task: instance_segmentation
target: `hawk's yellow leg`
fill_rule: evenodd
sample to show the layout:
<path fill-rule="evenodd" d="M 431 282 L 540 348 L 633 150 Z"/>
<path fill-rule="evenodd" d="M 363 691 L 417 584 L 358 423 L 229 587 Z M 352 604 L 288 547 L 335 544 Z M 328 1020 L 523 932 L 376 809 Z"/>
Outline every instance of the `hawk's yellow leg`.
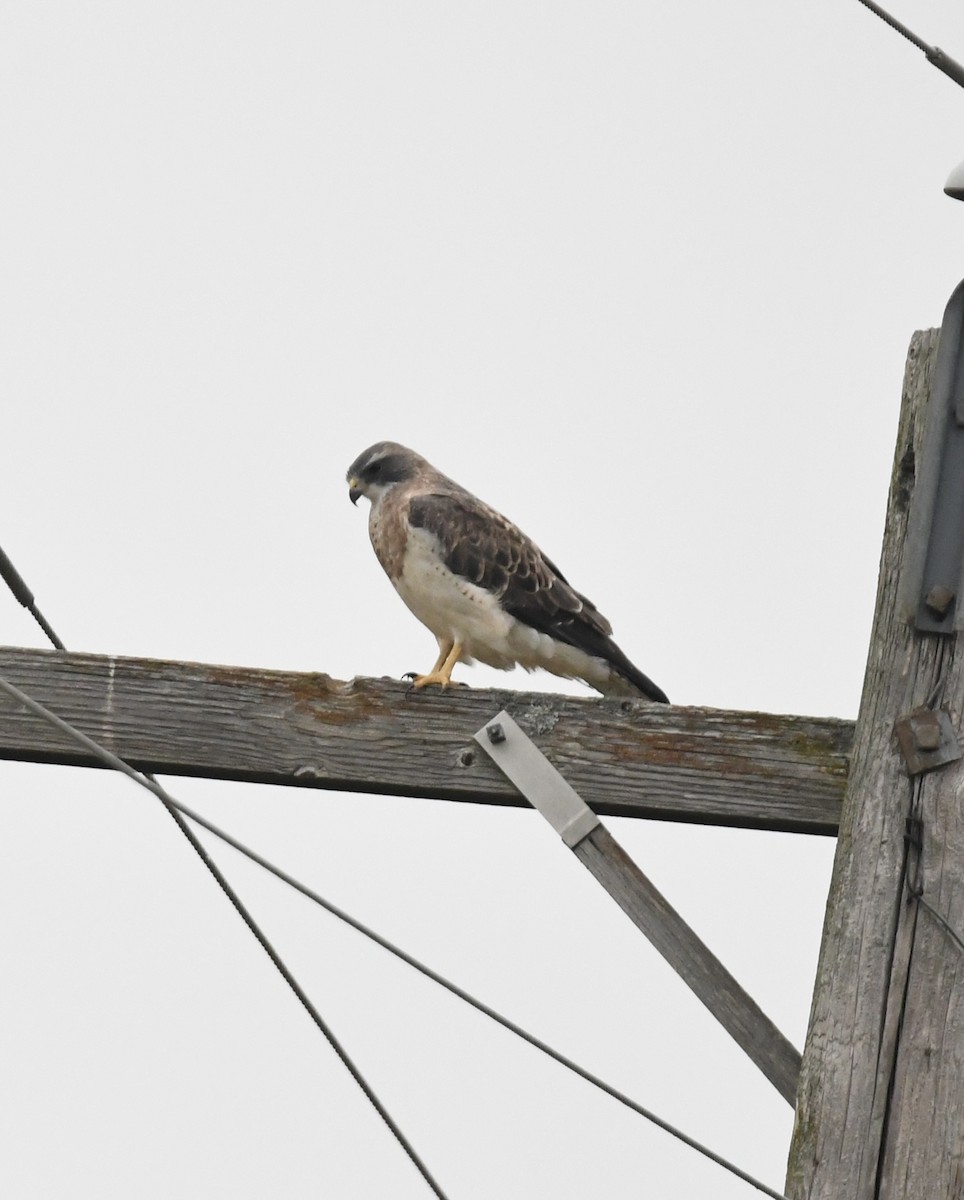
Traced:
<path fill-rule="evenodd" d="M 440 654 L 430 673 L 423 675 L 416 675 L 411 686 L 416 690 L 431 685 L 438 685 L 444 687 L 448 687 L 451 681 L 451 674 L 462 653 L 463 647 L 461 643 L 457 642 L 440 641 Z"/>

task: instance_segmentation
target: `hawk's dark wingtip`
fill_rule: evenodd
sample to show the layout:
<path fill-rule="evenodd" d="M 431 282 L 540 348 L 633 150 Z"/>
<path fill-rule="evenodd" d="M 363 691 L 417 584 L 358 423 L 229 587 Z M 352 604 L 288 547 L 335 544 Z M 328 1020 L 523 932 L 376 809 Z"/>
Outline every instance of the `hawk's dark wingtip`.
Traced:
<path fill-rule="evenodd" d="M 670 704 L 670 700 L 660 687 L 634 665 L 611 638 L 605 638 L 599 649 L 592 650 L 588 652 L 599 654 L 608 662 L 614 673 L 634 687 L 642 696 L 654 703 Z"/>
<path fill-rule="evenodd" d="M 615 671 L 634 686 L 648 699 L 656 703 L 665 704 L 672 703 L 662 689 L 640 671 L 626 661 L 629 669 L 613 664 Z"/>

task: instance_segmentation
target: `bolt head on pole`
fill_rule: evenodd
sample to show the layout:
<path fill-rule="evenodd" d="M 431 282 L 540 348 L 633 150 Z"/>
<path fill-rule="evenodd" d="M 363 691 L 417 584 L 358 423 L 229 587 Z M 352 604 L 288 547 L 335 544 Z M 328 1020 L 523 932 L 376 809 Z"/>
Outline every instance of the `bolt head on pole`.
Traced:
<path fill-rule="evenodd" d="M 964 200 L 964 162 L 960 162 L 951 172 L 944 186 L 944 193 L 957 200 Z"/>

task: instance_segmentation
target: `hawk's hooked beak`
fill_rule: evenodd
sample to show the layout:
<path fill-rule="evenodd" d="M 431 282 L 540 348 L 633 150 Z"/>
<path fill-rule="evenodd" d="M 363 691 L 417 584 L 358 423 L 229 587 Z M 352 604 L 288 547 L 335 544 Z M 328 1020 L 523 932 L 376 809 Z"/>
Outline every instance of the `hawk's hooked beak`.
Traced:
<path fill-rule="evenodd" d="M 349 497 L 353 505 L 357 505 L 357 500 L 363 495 L 363 491 L 358 485 L 358 479 L 352 476 L 349 480 Z"/>

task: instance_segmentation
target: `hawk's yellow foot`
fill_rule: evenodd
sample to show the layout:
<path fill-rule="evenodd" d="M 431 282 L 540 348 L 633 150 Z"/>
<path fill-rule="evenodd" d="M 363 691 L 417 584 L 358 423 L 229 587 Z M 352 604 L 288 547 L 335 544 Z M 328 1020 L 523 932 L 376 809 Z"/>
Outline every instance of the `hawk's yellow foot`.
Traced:
<path fill-rule="evenodd" d="M 411 688 L 418 690 L 427 686 L 436 685 L 447 688 L 451 682 L 451 674 L 462 653 L 463 647 L 459 642 L 455 643 L 440 641 L 440 654 L 435 664 L 430 672 L 424 675 L 413 674 Z"/>

